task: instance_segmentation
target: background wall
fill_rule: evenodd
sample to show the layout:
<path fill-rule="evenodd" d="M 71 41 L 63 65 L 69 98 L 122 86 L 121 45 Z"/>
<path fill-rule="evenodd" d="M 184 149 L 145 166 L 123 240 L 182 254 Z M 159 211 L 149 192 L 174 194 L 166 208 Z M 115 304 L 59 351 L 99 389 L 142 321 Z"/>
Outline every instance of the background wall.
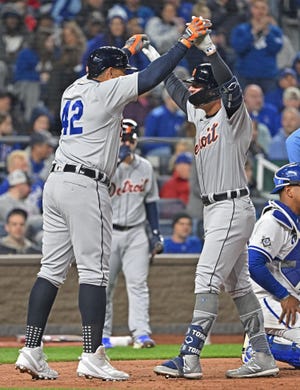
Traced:
<path fill-rule="evenodd" d="M 194 303 L 194 273 L 198 258 L 190 255 L 159 255 L 154 260 L 150 268 L 149 280 L 150 296 L 150 319 L 153 333 L 184 333 L 191 319 Z M 24 334 L 27 305 L 29 294 L 39 268 L 40 256 L 0 256 L 0 335 L 7 335 Z M 80 316 L 77 304 L 78 288 L 78 283 L 76 267 L 72 265 L 65 283 L 60 289 L 51 313 L 46 333 L 81 334 Z M 227 293 L 222 293 L 220 297 L 220 306 L 219 315 L 212 333 L 242 333 L 242 328 L 235 307 Z M 121 275 L 115 292 L 114 303 L 114 335 L 128 334 L 127 319 L 127 295 L 123 276 Z"/>

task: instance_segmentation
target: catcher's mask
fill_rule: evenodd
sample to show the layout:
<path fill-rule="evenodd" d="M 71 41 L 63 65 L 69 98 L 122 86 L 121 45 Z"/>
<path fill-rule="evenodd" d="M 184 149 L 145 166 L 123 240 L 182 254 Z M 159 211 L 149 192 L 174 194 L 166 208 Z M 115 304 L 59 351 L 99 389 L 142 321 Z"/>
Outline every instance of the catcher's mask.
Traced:
<path fill-rule="evenodd" d="M 196 88 L 198 87 L 202 87 L 202 89 L 194 94 L 190 95 L 189 99 L 188 99 L 190 103 L 196 106 L 202 104 L 206 104 L 211 102 L 220 98 L 220 93 L 218 85 L 213 75 L 212 69 L 210 63 L 203 63 L 195 67 L 192 73 L 192 77 L 186 80 L 185 79 L 185 83 L 192 84 L 192 86 Z"/>
<path fill-rule="evenodd" d="M 285 186 L 300 186 L 300 163 L 291 163 L 283 166 L 275 172 L 273 180 L 274 182 L 275 187 L 274 188 L 271 192 L 273 194 L 280 192 Z"/>
<path fill-rule="evenodd" d="M 130 119 L 123 119 L 121 127 L 122 127 L 121 138 L 121 142 L 129 142 L 132 144 L 133 144 L 137 141 L 138 137 L 138 125 L 134 120 Z"/>

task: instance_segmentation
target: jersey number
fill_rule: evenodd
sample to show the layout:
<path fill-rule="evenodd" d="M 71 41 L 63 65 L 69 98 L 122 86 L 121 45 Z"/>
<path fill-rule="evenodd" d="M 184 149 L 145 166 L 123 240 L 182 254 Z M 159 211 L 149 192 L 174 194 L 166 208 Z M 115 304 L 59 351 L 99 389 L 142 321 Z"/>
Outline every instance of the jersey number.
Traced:
<path fill-rule="evenodd" d="M 62 114 L 61 123 L 62 121 L 62 131 L 63 135 L 71 135 L 80 134 L 83 132 L 83 128 L 75 125 L 74 121 L 75 122 L 81 119 L 83 112 L 83 104 L 81 100 L 76 100 L 71 106 L 71 101 L 67 101 L 63 109 Z"/>

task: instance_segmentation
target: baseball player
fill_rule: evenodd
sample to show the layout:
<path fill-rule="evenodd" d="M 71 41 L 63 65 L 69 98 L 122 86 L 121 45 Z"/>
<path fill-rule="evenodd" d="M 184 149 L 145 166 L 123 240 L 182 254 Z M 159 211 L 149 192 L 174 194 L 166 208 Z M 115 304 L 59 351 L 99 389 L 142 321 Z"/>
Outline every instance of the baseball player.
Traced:
<path fill-rule="evenodd" d="M 258 298 L 263 311 L 265 328 L 271 351 L 276 360 L 285 362 L 300 369 L 300 320 L 298 314 L 300 310 L 300 225 L 299 221 L 300 209 L 300 163 L 290 163 L 282 167 L 275 173 L 274 178 L 275 187 L 271 193 L 279 193 L 279 201 L 269 201 L 255 225 L 249 244 L 249 266 L 250 274 L 253 280 L 254 291 Z M 246 338 L 244 345 L 243 361 L 248 361 L 252 354 L 251 342 Z"/>
<path fill-rule="evenodd" d="M 112 197 L 113 217 L 113 228 L 111 252 L 109 267 L 109 280 L 107 290 L 106 316 L 103 341 L 104 345 L 110 346 L 109 339 L 112 333 L 113 297 L 114 288 L 116 284 L 118 275 L 122 268 L 125 277 L 129 306 L 128 326 L 133 338 L 133 348 L 154 347 L 156 343 L 150 338 L 151 332 L 149 321 L 149 293 L 147 281 L 149 266 L 149 243 L 145 228 L 146 220 L 148 221 L 152 232 L 151 245 L 152 255 L 163 252 L 163 240 L 159 232 L 159 223 L 157 203 L 159 199 L 157 184 L 152 167 L 149 161 L 134 153 L 137 143 L 137 135 L 138 127 L 136 122 L 131 119 L 123 119 L 122 126 L 122 133 L 118 167 L 112 179 L 110 192 Z"/>
<path fill-rule="evenodd" d="M 268 344 L 264 330 L 262 310 L 250 284 L 247 256 L 247 242 L 254 226 L 255 218 L 255 210 L 249 195 L 244 167 L 252 133 L 252 123 L 244 104 L 241 89 L 236 78 L 221 58 L 208 33 L 198 43 L 198 48 L 206 54 L 209 62 L 198 65 L 194 70 L 191 78 L 186 81 L 188 88 L 172 73 L 165 82 L 169 93 L 179 106 L 187 115 L 189 121 L 195 123 L 196 135 L 194 151 L 201 196 L 204 206 L 204 229 L 205 237 L 203 249 L 197 265 L 195 281 L 195 305 L 192 320 L 181 348 L 179 356 L 154 368 L 155 373 L 168 376 L 200 379 L 202 374 L 199 357 L 206 338 L 217 316 L 219 297 L 222 285 L 233 299 L 239 313 L 241 321 L 252 343 L 255 352 L 251 360 L 237 369 L 227 371 L 226 376 L 232 378 L 239 378 L 276 375 L 278 370 Z M 152 60 L 151 50 L 147 50 Z"/>
<path fill-rule="evenodd" d="M 49 314 L 59 288 L 65 279 L 70 265 L 75 258 L 79 276 L 79 305 L 83 329 L 83 350 L 77 371 L 79 376 L 112 380 L 127 380 L 129 375 L 110 366 L 105 354 L 105 348 L 101 345 L 106 303 L 106 289 L 109 273 L 109 262 L 112 228 L 112 210 L 109 192 L 110 180 L 116 169 L 119 149 L 122 114 L 124 106 L 158 84 L 170 73 L 192 45 L 195 39 L 206 32 L 208 28 L 203 20 L 196 17 L 186 29 L 178 43 L 171 48 L 169 52 L 140 72 L 126 75 L 126 70 L 132 69 L 128 63 L 128 56 L 141 50 L 148 43 L 143 35 L 132 36 L 126 43 L 124 50 L 114 47 L 102 47 L 93 51 L 88 58 L 87 67 L 87 75 L 77 80 L 64 91 L 61 102 L 61 114 L 62 131 L 51 172 L 46 182 L 43 195 L 43 253 L 40 272 L 29 297 L 25 347 L 21 349 L 16 364 L 16 368 L 38 379 L 55 379 L 59 374 L 48 366 L 41 347 L 41 340 Z"/>

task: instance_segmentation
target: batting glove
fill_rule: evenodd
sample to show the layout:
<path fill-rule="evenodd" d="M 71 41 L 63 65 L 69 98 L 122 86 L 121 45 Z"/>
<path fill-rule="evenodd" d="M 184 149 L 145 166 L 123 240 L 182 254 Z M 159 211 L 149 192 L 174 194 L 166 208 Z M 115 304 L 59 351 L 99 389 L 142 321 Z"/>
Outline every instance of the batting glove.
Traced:
<path fill-rule="evenodd" d="M 149 46 L 150 42 L 146 34 L 137 34 L 132 36 L 126 41 L 124 48 L 130 51 L 131 54 L 133 55 L 139 52 L 144 48 L 146 48 Z"/>
<path fill-rule="evenodd" d="M 160 55 L 154 47 L 150 44 L 149 44 L 148 48 L 143 48 L 142 50 L 143 52 L 151 62 L 155 60 L 160 57 Z"/>
<path fill-rule="evenodd" d="M 191 22 L 186 24 L 188 25 L 187 26 L 183 34 L 178 40 L 188 48 L 190 48 L 196 39 L 201 36 L 206 34 L 211 24 L 211 22 L 209 26 L 207 23 L 207 19 L 203 19 L 201 16 L 197 17 L 193 16 Z"/>
<path fill-rule="evenodd" d="M 150 242 L 150 249 L 153 257 L 155 254 L 159 254 L 163 252 L 164 248 L 164 240 L 162 235 L 157 230 L 153 230 L 152 235 Z"/>
<path fill-rule="evenodd" d="M 119 164 L 124 161 L 127 157 L 131 155 L 131 150 L 129 146 L 127 145 L 121 145 L 119 151 L 118 162 Z"/>
<path fill-rule="evenodd" d="M 200 37 L 195 40 L 194 45 L 201 50 L 208 56 L 209 56 L 216 52 L 216 47 L 212 41 L 208 31 L 205 35 Z"/>

